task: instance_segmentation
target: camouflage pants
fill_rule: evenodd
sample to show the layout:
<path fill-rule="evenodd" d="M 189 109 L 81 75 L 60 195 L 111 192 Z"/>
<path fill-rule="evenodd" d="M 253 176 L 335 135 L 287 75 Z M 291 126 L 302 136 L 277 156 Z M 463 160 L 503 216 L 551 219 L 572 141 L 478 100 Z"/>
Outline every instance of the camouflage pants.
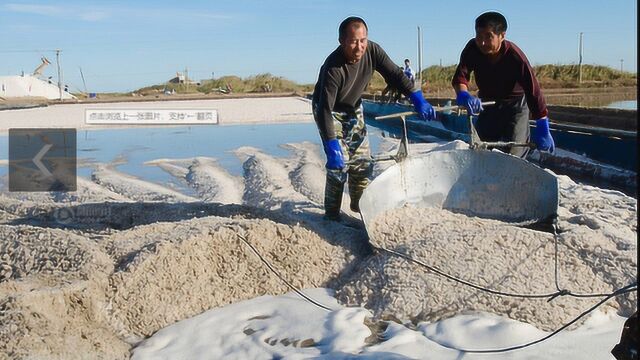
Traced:
<path fill-rule="evenodd" d="M 325 213 L 330 216 L 337 216 L 340 212 L 344 188 L 344 184 L 348 183 L 351 210 L 359 211 L 358 204 L 364 190 L 368 186 L 373 167 L 371 160 L 369 141 L 365 124 L 362 105 L 353 113 L 332 112 L 335 132 L 335 137 L 340 141 L 346 167 L 342 170 L 327 169 L 324 203 Z"/>

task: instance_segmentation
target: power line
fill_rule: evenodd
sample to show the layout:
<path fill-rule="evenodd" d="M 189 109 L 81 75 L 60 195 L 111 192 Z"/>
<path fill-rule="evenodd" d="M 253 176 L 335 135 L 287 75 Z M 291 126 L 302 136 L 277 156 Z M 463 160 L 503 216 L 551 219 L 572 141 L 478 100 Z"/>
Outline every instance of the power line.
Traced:
<path fill-rule="evenodd" d="M 58 49 L 44 49 L 40 50 L 0 50 L 0 53 L 32 53 L 51 52 L 55 52 L 60 50 Z"/>

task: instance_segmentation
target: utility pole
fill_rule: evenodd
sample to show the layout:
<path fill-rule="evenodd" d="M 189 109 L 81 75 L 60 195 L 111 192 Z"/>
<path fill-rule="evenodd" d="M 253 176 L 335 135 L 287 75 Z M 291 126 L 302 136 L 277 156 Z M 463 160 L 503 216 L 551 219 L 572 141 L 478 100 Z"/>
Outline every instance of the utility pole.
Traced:
<path fill-rule="evenodd" d="M 439 62 L 439 66 L 442 67 L 442 60 L 440 57 Z"/>
<path fill-rule="evenodd" d="M 57 68 L 58 80 L 59 96 L 59 100 L 62 100 L 63 98 L 62 81 L 61 77 L 60 62 L 60 54 L 61 50 L 57 49 L 56 50 L 56 56 Z"/>
<path fill-rule="evenodd" d="M 418 70 L 418 77 L 417 75 L 418 83 L 421 90 L 422 86 L 422 34 L 420 26 L 418 26 L 417 29 L 417 38 L 418 42 L 417 51 L 418 51 L 417 58 L 418 62 L 417 66 Z"/>
<path fill-rule="evenodd" d="M 620 71 L 622 74 L 623 70 L 623 65 L 624 59 L 620 59 Z"/>
<path fill-rule="evenodd" d="M 86 94 L 88 93 L 85 80 L 81 67 L 79 67 L 80 72 L 83 83 L 85 95 Z"/>
<path fill-rule="evenodd" d="M 187 94 L 188 92 L 188 69 L 189 68 L 185 67 L 184 75 L 185 91 Z"/>
<path fill-rule="evenodd" d="M 582 82 L 582 72 L 583 52 L 583 32 L 580 32 L 579 39 L 579 84 L 583 83 Z"/>

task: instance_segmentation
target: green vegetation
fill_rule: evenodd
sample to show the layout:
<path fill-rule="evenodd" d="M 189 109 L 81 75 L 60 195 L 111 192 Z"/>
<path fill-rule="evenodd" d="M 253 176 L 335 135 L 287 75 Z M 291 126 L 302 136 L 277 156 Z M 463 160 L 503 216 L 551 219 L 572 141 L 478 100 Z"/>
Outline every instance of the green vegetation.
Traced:
<path fill-rule="evenodd" d="M 161 93 L 165 91 L 174 91 L 179 94 L 194 94 L 227 93 L 230 89 L 232 93 L 265 93 L 269 92 L 280 93 L 291 93 L 295 92 L 300 93 L 311 92 L 314 85 L 300 85 L 283 77 L 278 77 L 268 73 L 265 73 L 245 78 L 241 78 L 237 76 L 226 76 L 211 80 L 204 80 L 198 84 L 184 84 L 168 83 L 150 86 L 139 89 L 133 92 L 142 95 L 149 95 Z"/>
<path fill-rule="evenodd" d="M 245 93 L 309 93 L 313 91 L 313 84 L 298 84 L 283 77 L 275 76 L 269 73 L 265 73 L 243 78 L 236 76 L 226 76 L 211 80 L 204 80 L 199 84 L 183 84 L 167 83 L 145 87 L 133 92 L 139 95 L 156 95 L 161 94 L 165 91 L 174 91 L 179 94 L 217 94 L 228 93 L 229 87 L 232 93 L 240 94 Z M 635 87 L 637 83 L 637 73 L 624 72 L 604 66 L 596 65 L 582 65 L 582 83 L 578 83 L 578 66 L 574 64 L 570 65 L 554 65 L 548 64 L 533 67 L 538 79 L 544 89 L 571 89 L 625 87 Z M 446 93 L 451 91 L 451 80 L 457 65 L 440 66 L 434 65 L 423 70 L 423 90 L 430 93 L 443 91 Z M 376 72 L 367 90 L 370 93 L 380 93 L 387 86 L 381 75 Z M 472 80 L 471 89 L 475 91 L 475 85 Z"/>
<path fill-rule="evenodd" d="M 582 65 L 582 87 L 608 87 L 635 86 L 637 83 L 637 73 L 624 72 L 604 66 L 596 65 Z M 570 65 L 545 65 L 535 66 L 535 71 L 540 83 L 547 88 L 578 88 L 579 66 L 575 64 Z"/>
<path fill-rule="evenodd" d="M 243 79 L 236 76 L 227 76 L 217 79 L 205 82 L 197 90 L 204 93 L 216 92 L 219 89 L 225 89 L 228 83 L 234 92 L 241 93 L 249 93 L 272 92 L 280 93 L 301 92 L 312 91 L 311 85 L 300 85 L 283 77 L 276 77 L 269 73 L 266 73 L 248 77 Z"/>
<path fill-rule="evenodd" d="M 578 65 L 554 65 L 548 64 L 546 65 L 534 66 L 534 70 L 539 81 L 542 87 L 547 89 L 554 88 L 562 88 L 569 89 L 573 88 L 598 87 L 615 87 L 636 86 L 637 82 L 637 74 L 629 72 L 622 72 L 606 66 L 596 65 L 583 65 L 582 70 L 582 83 L 579 85 L 578 78 L 579 74 Z M 427 68 L 422 71 L 423 77 L 423 90 L 427 91 L 444 90 L 451 90 L 451 80 L 454 74 L 457 65 L 441 66 L 434 65 Z M 368 91 L 372 93 L 380 92 L 385 88 L 386 84 L 380 74 L 376 73 L 370 84 Z M 472 80 L 472 89 L 474 89 L 474 85 Z"/>
<path fill-rule="evenodd" d="M 132 92 L 141 95 L 150 95 L 162 93 L 165 91 L 169 91 L 170 92 L 174 91 L 181 94 L 191 94 L 200 93 L 197 89 L 197 85 L 193 84 L 182 84 L 172 83 L 166 82 L 168 83 L 156 85 L 145 87 Z"/>

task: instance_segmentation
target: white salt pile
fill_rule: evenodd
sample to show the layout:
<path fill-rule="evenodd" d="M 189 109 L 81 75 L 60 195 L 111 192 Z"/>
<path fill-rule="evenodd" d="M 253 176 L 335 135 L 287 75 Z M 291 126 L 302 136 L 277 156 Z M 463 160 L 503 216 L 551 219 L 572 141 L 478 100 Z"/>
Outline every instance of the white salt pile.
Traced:
<path fill-rule="evenodd" d="M 242 235 L 294 285 L 301 288 L 334 287 L 337 280 L 352 268 L 366 252 L 365 235 L 361 228 L 322 221 L 322 208 L 314 202 L 319 196 L 312 196 L 323 176 L 315 175 L 319 156 L 308 153 L 319 149 L 314 144 L 297 144 L 294 158 L 278 159 L 251 148 L 238 149 L 245 161 L 243 178 L 233 177 L 209 158 L 156 161 L 195 190 L 196 199 L 160 185 L 126 175 L 106 166 L 98 166 L 91 180 L 79 179 L 76 193 L 1 193 L 0 256 L 0 353 L 10 357 L 83 358 L 127 358 L 132 345 L 168 325 L 210 309 L 267 294 L 276 295 L 289 291 L 285 284 L 271 274 L 237 234 Z M 304 181 L 311 199 L 296 191 L 293 183 Z M 250 204 L 255 206 L 228 204 L 223 202 Z M 252 188 L 244 189 L 245 181 Z"/>
<path fill-rule="evenodd" d="M 377 316 L 385 314 L 415 320 L 442 319 L 467 310 L 481 310 L 534 324 L 541 329 L 554 328 L 597 301 L 560 297 L 551 302 L 490 296 L 431 274 L 386 252 L 368 256 L 365 230 L 357 220 L 348 218 L 342 223 L 322 221 L 323 161 L 318 144 L 288 144 L 292 157 L 280 158 L 246 146 L 235 150 L 243 162 L 243 176 L 232 176 L 212 158 L 158 159 L 147 163 L 158 166 L 194 192 L 189 194 L 117 171 L 111 164 L 98 164 L 91 179 L 79 179 L 76 193 L 0 193 L 0 353 L 10 358 L 127 358 L 139 341 L 173 323 L 222 306 L 265 295 L 282 295 L 290 290 L 268 270 L 237 236 L 241 233 L 287 279 L 299 288 L 324 287 L 337 290 L 337 299 L 348 304 L 364 305 Z M 442 270 L 493 289 L 529 294 L 555 291 L 553 279 L 553 240 L 549 234 L 436 210 L 406 208 L 385 218 L 372 233 L 390 248 L 407 253 Z M 560 286 L 576 292 L 609 292 L 636 280 L 636 200 L 620 193 L 584 186 L 560 176 Z M 635 294 L 611 300 L 607 306 L 628 317 L 636 301 Z M 343 330 L 362 322 L 358 314 Z M 312 353 L 326 351 L 322 343 Z M 307 339 L 290 335 L 286 341 Z M 259 339 L 242 333 L 242 339 Z M 353 348 L 340 346 L 330 351 Z M 348 335 L 335 340 L 353 339 Z"/>
<path fill-rule="evenodd" d="M 136 347 L 132 353 L 132 359 L 141 360 L 174 359 L 178 358 L 207 360 L 228 359 L 413 359 L 494 359 L 498 360 L 519 359 L 539 360 L 556 359 L 574 360 L 611 358 L 610 349 L 620 339 L 620 330 L 625 319 L 614 314 L 597 311 L 577 330 L 562 332 L 541 344 L 510 352 L 483 354 L 462 353 L 455 349 L 499 349 L 540 339 L 548 334 L 528 324 L 489 313 L 463 314 L 435 323 L 420 323 L 415 329 L 392 322 L 385 323 L 387 329 L 370 327 L 367 318 L 370 314 L 363 308 L 340 308 L 330 289 L 305 289 L 305 293 L 334 310 L 326 311 L 309 303 L 293 293 L 277 296 L 264 296 L 210 310 L 162 329 Z M 371 338 L 381 341 L 371 345 Z"/>
<path fill-rule="evenodd" d="M 482 287 L 506 293 L 527 295 L 556 293 L 554 265 L 555 251 L 553 234 L 518 227 L 497 221 L 465 216 L 440 209 L 419 209 L 408 206 L 390 211 L 375 219 L 369 228 L 369 234 L 380 247 L 403 253 L 445 273 Z M 463 285 L 389 253 L 382 252 L 364 262 L 337 293 L 337 298 L 348 305 L 364 306 L 378 317 L 389 315 L 411 321 L 437 321 L 465 311 L 488 311 L 506 315 L 513 319 L 530 323 L 541 329 L 548 330 L 557 328 L 573 319 L 600 299 L 562 296 L 548 302 L 548 298 L 528 299 L 520 297 L 499 296 Z M 637 265 L 633 243 L 635 236 L 633 221 L 628 222 L 632 229 L 618 226 L 619 229 L 599 232 L 580 226 L 571 226 L 577 219 L 561 217 L 560 225 L 565 227 L 558 237 L 558 282 L 560 287 L 577 294 L 597 294 L 608 293 L 634 282 Z M 631 294 L 610 301 L 606 304 L 619 310 L 624 317 L 634 312 L 635 295 Z M 584 222 L 597 221 L 586 211 L 579 218 Z M 619 192 L 609 194 L 620 198 Z M 597 212 L 600 217 L 607 216 Z"/>

